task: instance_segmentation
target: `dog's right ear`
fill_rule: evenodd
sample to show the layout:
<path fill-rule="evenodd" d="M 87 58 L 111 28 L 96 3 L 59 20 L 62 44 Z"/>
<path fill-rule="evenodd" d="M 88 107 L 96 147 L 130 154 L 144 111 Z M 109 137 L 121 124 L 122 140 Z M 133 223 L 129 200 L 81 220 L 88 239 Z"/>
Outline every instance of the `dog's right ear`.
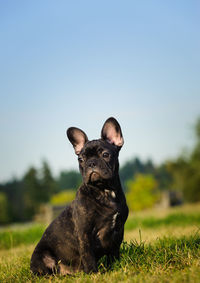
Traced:
<path fill-rule="evenodd" d="M 88 140 L 88 138 L 86 134 L 81 130 L 78 128 L 72 127 L 68 128 L 68 129 L 66 133 L 69 140 L 73 146 L 76 154 L 79 155 L 80 152 L 85 144 Z"/>

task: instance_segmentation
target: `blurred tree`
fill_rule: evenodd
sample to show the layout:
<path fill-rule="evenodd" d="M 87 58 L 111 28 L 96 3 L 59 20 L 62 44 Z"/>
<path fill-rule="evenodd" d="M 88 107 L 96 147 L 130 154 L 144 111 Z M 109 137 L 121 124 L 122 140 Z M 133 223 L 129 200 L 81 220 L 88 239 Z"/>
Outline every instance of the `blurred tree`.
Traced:
<path fill-rule="evenodd" d="M 23 195 L 24 199 L 25 211 L 25 216 L 26 220 L 28 220 L 32 218 L 37 210 L 38 210 L 40 203 L 44 201 L 44 198 L 46 201 L 46 197 L 43 196 L 43 191 L 41 187 L 40 181 L 38 178 L 38 173 L 36 169 L 32 167 L 31 167 L 25 175 L 23 179 L 23 183 L 24 191 Z"/>
<path fill-rule="evenodd" d="M 195 130 L 195 145 L 191 155 L 191 162 L 193 162 L 196 166 L 196 163 L 198 167 L 199 166 L 200 160 L 200 118 L 198 118 L 197 122 L 196 122 L 194 130 Z"/>
<path fill-rule="evenodd" d="M 127 202 L 130 210 L 135 211 L 153 207 L 154 204 L 158 201 L 159 197 L 159 192 L 157 188 L 157 183 L 153 175 L 147 174 L 149 175 L 137 174 L 134 180 L 129 180 L 127 183 L 128 192 L 126 194 Z"/>
<path fill-rule="evenodd" d="M 148 159 L 150 160 L 147 160 L 146 164 L 144 164 L 144 173 L 147 174 L 154 174 L 155 172 L 155 167 L 152 161 L 153 160 Z"/>
<path fill-rule="evenodd" d="M 23 185 L 21 181 L 15 179 L 11 181 L 1 185 L 0 187 L 0 191 L 4 193 L 5 193 L 6 197 L 7 197 L 8 213 L 8 217 L 10 222 L 23 221 L 24 219 L 24 209 L 23 190 Z"/>
<path fill-rule="evenodd" d="M 148 160 L 145 164 L 145 162 L 143 163 L 139 158 L 135 158 L 129 161 L 128 161 L 121 167 L 119 172 L 121 181 L 122 181 L 122 185 L 125 191 L 127 191 L 127 181 L 135 177 L 138 173 L 147 174 L 154 174 L 155 168 L 151 160 Z"/>
<path fill-rule="evenodd" d="M 58 185 L 61 190 L 66 190 L 77 189 L 80 185 L 82 181 L 82 178 L 80 173 L 74 170 L 69 170 L 71 171 L 62 171 L 59 176 L 58 181 Z"/>
<path fill-rule="evenodd" d="M 123 183 L 124 183 L 129 179 L 130 179 L 137 173 L 142 173 L 144 172 L 144 168 L 142 164 L 138 158 L 134 158 L 134 159 L 128 161 L 121 167 L 120 168 L 120 178 Z"/>
<path fill-rule="evenodd" d="M 4 224 L 9 222 L 8 206 L 8 202 L 6 194 L 2 192 L 0 192 L 0 224 Z"/>
<path fill-rule="evenodd" d="M 174 161 L 168 161 L 167 164 L 167 170 L 171 173 L 172 177 L 172 182 L 170 186 L 170 189 L 174 191 L 178 190 L 183 190 L 184 185 L 185 181 L 185 176 L 187 175 L 188 167 L 188 161 L 184 158 L 181 156 Z"/>
<path fill-rule="evenodd" d="M 33 169 L 33 167 L 28 170 L 23 179 L 24 192 L 23 197 L 24 195 L 25 214 L 26 220 L 28 220 L 32 218 L 38 211 L 41 204 L 49 202 L 51 196 L 57 192 L 58 191 L 58 187 L 52 175 L 49 165 L 44 161 L 42 165 L 41 175 L 34 167 Z"/>
<path fill-rule="evenodd" d="M 183 192 L 183 196 L 186 201 L 191 202 L 195 202 L 200 201 L 200 119 L 198 119 L 195 126 L 195 137 L 196 139 L 194 148 L 190 154 L 186 156 L 181 156 L 179 157 L 175 160 L 168 163 L 168 169 L 172 176 L 173 177 L 171 185 L 173 189 L 180 190 Z"/>
<path fill-rule="evenodd" d="M 51 196 L 59 191 L 58 186 L 58 185 L 54 179 L 52 175 L 51 170 L 47 162 L 45 161 L 43 161 L 41 173 L 41 181 L 40 179 L 41 185 L 40 198 L 40 202 L 43 203 L 48 202 Z"/>
<path fill-rule="evenodd" d="M 168 163 L 166 162 L 162 164 L 157 166 L 154 171 L 154 175 L 158 183 L 158 186 L 159 190 L 169 190 L 170 187 L 172 182 L 172 176 L 168 169 Z"/>
<path fill-rule="evenodd" d="M 183 192 L 184 196 L 187 201 L 195 202 L 200 201 L 200 119 L 199 117 L 194 127 L 195 137 L 195 145 L 193 150 L 189 159 L 188 166 L 185 166 L 183 173 L 184 175 L 184 179 Z"/>

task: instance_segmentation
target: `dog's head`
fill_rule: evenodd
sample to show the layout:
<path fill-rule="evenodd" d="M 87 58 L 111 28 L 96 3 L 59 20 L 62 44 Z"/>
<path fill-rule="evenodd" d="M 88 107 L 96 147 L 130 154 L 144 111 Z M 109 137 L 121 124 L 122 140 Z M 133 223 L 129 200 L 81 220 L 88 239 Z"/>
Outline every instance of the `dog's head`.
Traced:
<path fill-rule="evenodd" d="M 67 130 L 67 135 L 74 148 L 75 152 L 78 156 L 79 166 L 81 174 L 82 174 L 84 183 L 89 185 L 102 184 L 107 184 L 113 180 L 118 172 L 119 167 L 118 160 L 118 155 L 121 148 L 124 142 L 120 126 L 116 119 L 111 117 L 112 118 L 107 119 L 103 126 L 101 133 L 101 139 L 89 141 L 86 134 L 78 128 L 72 127 Z"/>

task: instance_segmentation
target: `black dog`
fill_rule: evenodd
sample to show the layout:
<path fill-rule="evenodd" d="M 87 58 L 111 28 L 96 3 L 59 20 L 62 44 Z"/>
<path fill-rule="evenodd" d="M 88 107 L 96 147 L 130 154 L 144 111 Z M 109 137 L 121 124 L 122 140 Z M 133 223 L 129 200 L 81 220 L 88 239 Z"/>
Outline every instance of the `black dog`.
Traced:
<path fill-rule="evenodd" d="M 51 274 L 57 272 L 61 274 L 71 274 L 78 271 L 83 271 L 87 273 L 93 272 L 97 272 L 97 262 L 103 255 L 107 255 L 110 259 L 119 258 L 119 251 L 120 245 L 123 239 L 124 229 L 124 224 L 128 215 L 128 209 L 123 191 L 121 186 L 118 172 L 119 168 L 118 158 L 118 154 L 123 144 L 123 139 L 120 126 L 114 118 L 109 118 L 105 123 L 102 129 L 101 135 L 101 139 L 89 141 L 86 135 L 82 130 L 72 127 L 67 130 L 67 135 L 74 148 L 78 158 L 80 171 L 83 177 L 83 183 L 77 192 L 75 200 L 49 225 L 35 249 L 31 259 L 31 270 L 36 274 Z"/>

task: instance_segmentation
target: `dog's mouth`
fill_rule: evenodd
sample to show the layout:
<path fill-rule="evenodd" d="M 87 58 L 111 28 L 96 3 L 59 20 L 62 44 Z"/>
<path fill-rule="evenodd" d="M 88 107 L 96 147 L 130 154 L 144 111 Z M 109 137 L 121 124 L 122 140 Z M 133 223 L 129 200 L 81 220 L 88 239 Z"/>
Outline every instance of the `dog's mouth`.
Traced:
<path fill-rule="evenodd" d="M 89 182 L 93 183 L 94 182 L 99 181 L 101 179 L 100 174 L 96 171 L 92 171 L 89 176 Z"/>
<path fill-rule="evenodd" d="M 104 170 L 104 171 L 97 169 L 99 168 L 95 168 L 91 169 L 92 168 L 88 169 L 85 173 L 85 178 L 84 176 L 85 183 L 90 184 L 103 184 L 109 180 L 111 176 L 108 171 Z"/>

